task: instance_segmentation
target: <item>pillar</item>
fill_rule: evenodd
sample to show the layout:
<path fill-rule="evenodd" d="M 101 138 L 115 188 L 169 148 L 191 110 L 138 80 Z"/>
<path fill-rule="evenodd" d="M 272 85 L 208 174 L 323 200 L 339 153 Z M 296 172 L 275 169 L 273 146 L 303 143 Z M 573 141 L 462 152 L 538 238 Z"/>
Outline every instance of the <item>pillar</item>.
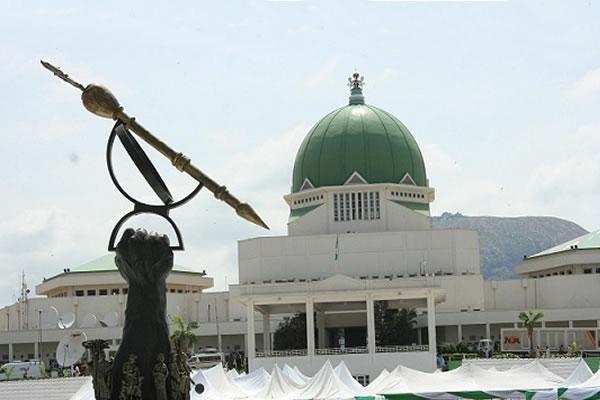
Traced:
<path fill-rule="evenodd" d="M 249 361 L 254 359 L 256 354 L 255 335 L 254 307 L 254 302 L 250 299 L 247 304 L 247 345 L 248 353 L 247 353 Z"/>
<path fill-rule="evenodd" d="M 435 299 L 433 294 L 430 291 L 427 295 L 427 309 L 428 331 L 428 335 L 429 351 L 435 354 L 437 350 L 436 339 L 436 330 L 435 307 Z"/>
<path fill-rule="evenodd" d="M 314 356 L 315 352 L 314 329 L 314 304 L 312 298 L 308 298 L 306 302 L 306 318 L 307 340 L 307 355 Z"/>
<path fill-rule="evenodd" d="M 569 328 L 573 328 L 573 321 L 571 320 L 568 321 L 568 326 Z"/>
<path fill-rule="evenodd" d="M 490 323 L 486 323 L 485 325 L 486 339 L 491 339 L 491 328 Z"/>
<path fill-rule="evenodd" d="M 374 305 L 374 301 L 369 295 L 366 300 L 367 316 L 367 345 L 369 354 L 375 354 L 376 350 L 376 337 L 375 326 Z"/>
<path fill-rule="evenodd" d="M 263 351 L 268 354 L 271 350 L 271 342 L 270 321 L 270 314 L 268 313 L 264 313 L 263 316 Z"/>
<path fill-rule="evenodd" d="M 36 342 L 34 342 L 34 359 L 38 359 L 40 353 L 39 350 L 39 344 L 36 340 Z"/>
<path fill-rule="evenodd" d="M 463 338 L 462 340 L 463 335 L 462 330 L 462 326 L 463 325 L 459 324 L 457 326 L 457 338 L 458 338 L 457 342 L 462 342 Z"/>
<path fill-rule="evenodd" d="M 8 344 L 9 362 L 13 361 L 14 357 L 14 351 L 13 344 L 11 343 Z"/>
<path fill-rule="evenodd" d="M 316 319 L 318 336 L 318 348 L 324 349 L 323 348 L 328 348 L 328 344 L 326 343 L 325 324 L 325 316 L 324 312 L 320 311 L 317 311 L 316 315 Z"/>

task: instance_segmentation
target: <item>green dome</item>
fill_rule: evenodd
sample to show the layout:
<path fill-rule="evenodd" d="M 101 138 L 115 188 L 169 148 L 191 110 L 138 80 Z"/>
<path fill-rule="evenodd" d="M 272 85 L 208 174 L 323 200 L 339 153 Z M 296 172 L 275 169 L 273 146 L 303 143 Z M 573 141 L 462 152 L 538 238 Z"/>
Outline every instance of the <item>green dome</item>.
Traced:
<path fill-rule="evenodd" d="M 359 96 L 353 91 L 349 105 L 333 111 L 320 120 L 310 131 L 302 143 L 296 156 L 293 173 L 292 193 L 298 192 L 307 177 L 314 187 L 333 186 L 343 185 L 356 170 L 368 183 L 400 183 L 407 172 L 418 186 L 427 186 L 425 165 L 419 147 L 410 132 L 399 120 L 389 113 L 373 106 L 364 104 L 361 91 Z"/>

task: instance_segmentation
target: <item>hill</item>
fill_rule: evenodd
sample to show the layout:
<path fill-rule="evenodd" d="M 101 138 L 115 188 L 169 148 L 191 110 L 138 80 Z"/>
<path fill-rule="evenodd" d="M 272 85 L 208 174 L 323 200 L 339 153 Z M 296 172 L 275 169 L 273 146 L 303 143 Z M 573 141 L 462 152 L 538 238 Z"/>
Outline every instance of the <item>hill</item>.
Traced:
<path fill-rule="evenodd" d="M 516 277 L 514 269 L 522 260 L 524 255 L 531 255 L 587 233 L 585 229 L 573 222 L 553 217 L 537 217 L 533 216 L 523 217 L 465 216 L 459 213 L 454 214 L 446 212 L 440 216 L 432 217 L 433 228 L 454 228 L 478 230 L 480 237 L 481 271 L 485 279 L 498 279 Z"/>

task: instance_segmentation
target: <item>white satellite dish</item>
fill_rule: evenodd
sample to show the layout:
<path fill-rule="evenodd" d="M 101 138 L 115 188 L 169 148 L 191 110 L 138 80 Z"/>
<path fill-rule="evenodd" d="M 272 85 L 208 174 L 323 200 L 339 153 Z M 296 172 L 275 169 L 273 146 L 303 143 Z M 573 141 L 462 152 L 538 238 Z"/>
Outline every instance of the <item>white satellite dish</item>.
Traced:
<path fill-rule="evenodd" d="M 53 306 L 51 306 L 41 311 L 41 324 L 43 329 L 56 329 L 59 316 L 58 310 Z"/>
<path fill-rule="evenodd" d="M 63 367 L 67 367 L 72 365 L 78 361 L 83 355 L 85 351 L 83 344 L 87 339 L 86 335 L 83 331 L 75 330 L 63 336 L 56 349 L 56 359 L 59 365 Z"/>
<path fill-rule="evenodd" d="M 100 327 L 100 325 L 97 318 L 94 314 L 86 314 L 83 319 L 79 326 L 81 328 L 91 328 Z"/>
<path fill-rule="evenodd" d="M 66 312 L 61 315 L 58 320 L 58 327 L 61 329 L 67 329 L 71 328 L 74 324 L 75 320 L 75 314 L 72 312 Z"/>
<path fill-rule="evenodd" d="M 105 327 L 115 327 L 118 325 L 119 319 L 119 315 L 116 311 L 112 311 L 105 314 L 103 318 L 100 321 L 101 325 Z"/>

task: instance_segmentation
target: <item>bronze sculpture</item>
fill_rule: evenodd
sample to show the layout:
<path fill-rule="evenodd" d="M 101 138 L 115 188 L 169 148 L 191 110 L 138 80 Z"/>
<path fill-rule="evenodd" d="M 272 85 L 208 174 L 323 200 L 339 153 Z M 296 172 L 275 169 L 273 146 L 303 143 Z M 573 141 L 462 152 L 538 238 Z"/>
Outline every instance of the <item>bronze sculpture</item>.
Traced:
<path fill-rule="evenodd" d="M 147 130 L 132 117 L 126 114 L 116 98 L 106 87 L 96 84 L 90 84 L 85 87 L 71 78 L 58 68 L 45 61 L 41 60 L 41 64 L 61 79 L 82 91 L 82 101 L 86 109 L 98 116 L 123 122 L 128 129 L 132 131 L 166 157 L 178 170 L 185 172 L 200 183 L 214 194 L 216 198 L 225 202 L 234 209 L 239 216 L 259 226 L 269 229 L 267 226 L 249 204 L 241 202 L 227 190 L 225 186 L 221 186 L 192 164 L 190 158 L 181 153 L 174 150 Z"/>
<path fill-rule="evenodd" d="M 165 363 L 164 353 L 158 353 L 157 357 L 157 361 L 155 365 L 153 370 L 155 391 L 156 393 L 156 400 L 167 400 L 167 380 L 169 371 L 167 366 Z"/>
<path fill-rule="evenodd" d="M 166 316 L 166 279 L 173 266 L 173 250 L 183 250 L 183 242 L 178 229 L 169 216 L 169 210 L 185 203 L 205 187 L 221 200 L 233 208 L 240 217 L 265 228 L 269 228 L 249 205 L 241 202 L 224 187 L 214 181 L 192 164 L 188 157 L 173 150 L 127 114 L 110 91 L 101 85 L 91 84 L 85 87 L 49 63 L 41 61 L 42 65 L 63 80 L 82 91 L 82 100 L 86 109 L 99 116 L 114 119 L 116 123 L 109 137 L 107 148 L 107 163 L 110 177 L 119 191 L 134 204 L 134 210 L 124 216 L 115 226 L 109 240 L 109 250 L 116 252 L 115 262 L 120 273 L 129 285 L 122 340 L 115 358 L 111 363 L 105 360 L 104 349 L 109 346 L 105 340 L 87 341 L 93 359 L 90 364 L 96 400 L 189 400 L 192 381 L 185 353 L 176 354 L 172 352 Z M 143 203 L 133 198 L 121 186 L 113 173 L 111 157 L 113 144 L 117 136 L 136 166 L 163 204 L 153 205 Z M 178 170 L 185 172 L 199 182 L 198 186 L 182 200 L 174 201 L 166 185 L 130 131 L 167 157 Z M 116 235 L 124 222 L 131 216 L 140 213 L 154 213 L 166 219 L 174 229 L 178 240 L 178 246 L 171 246 L 169 239 L 166 235 L 149 234 L 143 230 L 125 229 L 119 243 L 115 245 Z M 201 385 L 196 385 L 196 392 L 201 393 L 205 387 Z M 169 355 L 166 364 L 164 355 Z"/>
<path fill-rule="evenodd" d="M 169 363 L 168 367 L 169 371 L 169 388 L 170 400 L 182 400 L 180 389 L 181 385 L 181 377 L 179 371 L 177 356 L 175 352 L 171 352 L 169 355 Z"/>
<path fill-rule="evenodd" d="M 84 342 L 83 346 L 89 350 L 91 354 L 91 359 L 88 363 L 88 368 L 93 379 L 95 398 L 97 400 L 110 400 L 111 396 L 112 370 L 112 364 L 106 360 L 105 349 L 108 348 L 108 341 L 101 339 L 97 339 Z"/>
<path fill-rule="evenodd" d="M 137 358 L 135 354 L 131 353 L 123 366 L 122 375 L 122 384 L 119 396 L 119 400 L 142 400 L 142 385 L 144 378 L 140 374 L 137 364 Z"/>

